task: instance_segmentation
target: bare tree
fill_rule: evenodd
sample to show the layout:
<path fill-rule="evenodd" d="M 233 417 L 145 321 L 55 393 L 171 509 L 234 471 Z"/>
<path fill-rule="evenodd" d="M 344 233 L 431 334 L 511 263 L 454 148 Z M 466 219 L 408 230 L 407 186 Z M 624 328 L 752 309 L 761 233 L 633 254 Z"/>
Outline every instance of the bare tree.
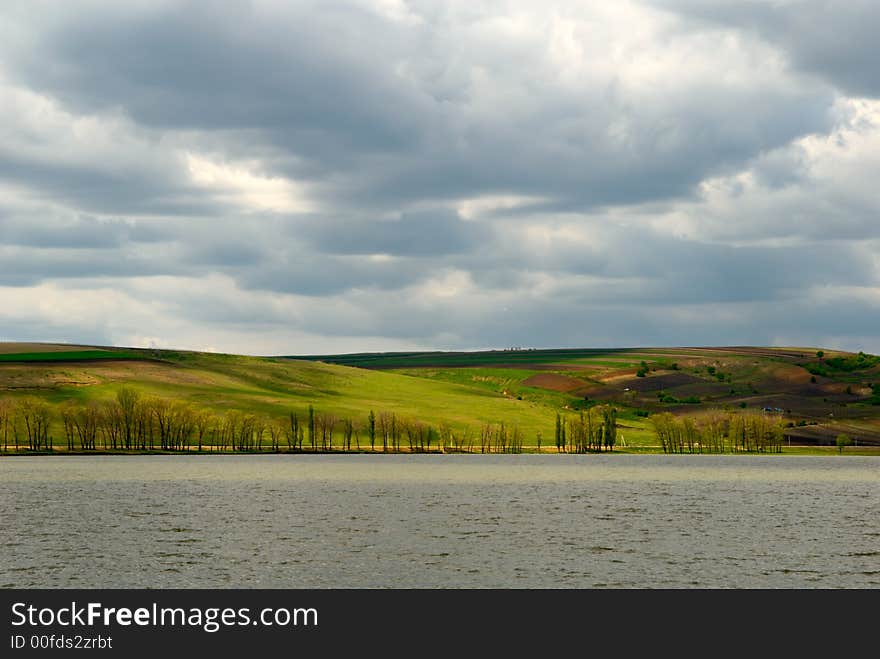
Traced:
<path fill-rule="evenodd" d="M 444 421 L 440 423 L 438 432 L 439 436 L 439 449 L 441 453 L 444 453 L 448 447 L 453 445 L 453 430 L 451 426 L 448 422 Z"/>
<path fill-rule="evenodd" d="M 382 411 L 378 414 L 377 423 L 379 434 L 382 440 L 382 451 L 387 453 L 389 445 L 389 439 L 392 434 L 392 428 L 394 416 L 393 414 Z"/>
<path fill-rule="evenodd" d="M 257 418 L 253 415 L 245 415 L 241 417 L 238 429 L 238 447 L 240 451 L 247 451 L 252 450 L 254 441 L 254 428 Z"/>
<path fill-rule="evenodd" d="M 91 401 L 83 405 L 78 407 L 75 412 L 74 421 L 81 450 L 96 450 L 96 441 L 102 421 L 102 412 L 100 407 L 95 401 Z"/>
<path fill-rule="evenodd" d="M 285 434 L 288 427 L 287 419 L 280 418 L 282 419 L 274 419 L 268 423 L 267 428 L 271 442 L 271 450 L 275 452 L 279 452 L 281 439 Z"/>
<path fill-rule="evenodd" d="M 30 396 L 19 400 L 16 406 L 16 412 L 24 428 L 30 450 L 37 451 L 42 449 L 51 450 L 49 439 L 49 430 L 51 419 L 51 409 L 47 402 L 32 396 Z"/>
<path fill-rule="evenodd" d="M 480 434 L 480 447 L 481 453 L 492 453 L 492 442 L 494 431 L 493 425 L 491 423 L 487 423 L 482 426 Z"/>
<path fill-rule="evenodd" d="M 117 391 L 116 400 L 119 407 L 118 413 L 121 424 L 121 439 L 125 449 L 130 450 L 133 448 L 136 420 L 136 413 L 140 395 L 137 391 L 129 387 L 122 387 Z"/>
<path fill-rule="evenodd" d="M 3 397 L 0 401 L 0 437 L 2 437 L 2 446 L 4 452 L 8 451 L 8 441 L 12 424 L 13 412 L 13 407 L 11 401 Z"/>
<path fill-rule="evenodd" d="M 74 401 L 67 400 L 60 407 L 60 415 L 62 419 L 68 451 L 74 450 L 74 445 L 77 435 L 76 425 L 77 405 Z"/>
<path fill-rule="evenodd" d="M 264 438 L 269 422 L 263 417 L 259 417 L 255 416 L 253 424 L 253 444 L 257 451 L 262 451 L 263 438 Z"/>
<path fill-rule="evenodd" d="M 347 451 L 351 451 L 351 441 L 355 431 L 354 424 L 351 418 L 347 418 L 342 421 L 343 435 L 344 436 L 343 443 L 343 449 Z"/>
<path fill-rule="evenodd" d="M 321 437 L 321 442 L 322 450 L 329 451 L 333 451 L 333 434 L 339 422 L 337 415 L 329 413 L 323 413 L 318 416 L 318 421 L 319 433 Z"/>
<path fill-rule="evenodd" d="M 198 450 L 200 453 L 203 449 L 203 440 L 210 435 L 212 426 L 216 424 L 216 416 L 208 410 L 203 409 L 195 412 L 193 419 L 196 434 L 198 443 Z"/>
<path fill-rule="evenodd" d="M 289 414 L 288 419 L 289 423 L 285 429 L 285 435 L 289 451 L 290 450 L 301 448 L 301 442 L 297 443 L 300 437 L 301 427 L 300 420 L 296 412 L 292 411 Z"/>

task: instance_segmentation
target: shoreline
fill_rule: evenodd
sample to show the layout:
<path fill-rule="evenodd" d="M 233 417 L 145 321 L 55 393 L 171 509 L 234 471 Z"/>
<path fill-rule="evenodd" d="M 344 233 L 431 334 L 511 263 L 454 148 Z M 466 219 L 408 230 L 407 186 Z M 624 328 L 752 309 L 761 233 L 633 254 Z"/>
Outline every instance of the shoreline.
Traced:
<path fill-rule="evenodd" d="M 0 458 L 51 456 L 180 456 L 192 457 L 211 456 L 261 455 L 270 456 L 302 455 L 475 455 L 615 455 L 695 455 L 718 456 L 722 455 L 741 456 L 751 455 L 758 456 L 812 455 L 822 457 L 849 455 L 854 456 L 880 457 L 880 446 L 848 446 L 841 452 L 836 446 L 819 446 L 795 445 L 785 447 L 779 452 L 762 451 L 690 452 L 665 452 L 659 447 L 627 447 L 611 451 L 559 451 L 554 448 L 530 449 L 517 452 L 491 452 L 448 450 L 416 450 L 402 449 L 390 451 L 363 449 L 315 450 L 259 450 L 245 451 L 188 449 L 175 451 L 158 449 L 136 450 L 102 449 L 91 450 L 59 449 L 34 451 L 25 449 L 0 451 Z"/>

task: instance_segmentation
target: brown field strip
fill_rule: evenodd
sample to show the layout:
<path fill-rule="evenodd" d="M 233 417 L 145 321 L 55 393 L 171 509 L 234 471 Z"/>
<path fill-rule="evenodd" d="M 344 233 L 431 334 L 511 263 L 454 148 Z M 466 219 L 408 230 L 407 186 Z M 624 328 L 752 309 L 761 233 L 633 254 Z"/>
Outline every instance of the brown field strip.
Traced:
<path fill-rule="evenodd" d="M 36 353 L 57 352 L 75 352 L 85 350 L 90 350 L 101 351 L 104 349 L 88 346 L 60 344 L 30 343 L 14 343 L 0 342 L 0 354 Z"/>
<path fill-rule="evenodd" d="M 555 374 L 545 373 L 534 375 L 522 381 L 523 386 L 537 387 L 554 391 L 563 392 L 570 392 L 578 389 L 584 387 L 585 382 L 579 379 Z"/>

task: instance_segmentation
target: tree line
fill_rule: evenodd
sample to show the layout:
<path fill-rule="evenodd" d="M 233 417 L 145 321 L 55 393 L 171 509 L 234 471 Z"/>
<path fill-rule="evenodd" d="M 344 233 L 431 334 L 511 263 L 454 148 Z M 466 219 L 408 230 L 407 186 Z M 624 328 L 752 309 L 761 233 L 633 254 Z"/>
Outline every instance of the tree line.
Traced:
<path fill-rule="evenodd" d="M 60 418 L 60 428 L 67 450 L 93 451 L 99 449 L 115 451 L 209 451 L 227 452 L 280 451 L 297 452 L 360 451 L 387 452 L 438 452 L 520 453 L 525 437 L 518 426 L 502 423 L 485 423 L 476 430 L 456 428 L 445 422 L 435 425 L 386 411 L 370 411 L 366 418 L 358 419 L 318 410 L 311 403 L 305 411 L 291 410 L 286 416 L 273 418 L 237 410 L 219 412 L 197 407 L 184 401 L 143 395 L 134 389 L 123 386 L 112 400 L 83 402 L 67 401 L 54 407 L 45 400 L 33 396 L 16 399 L 0 399 L 0 447 L 4 451 L 14 450 L 51 451 L 55 444 L 51 426 Z"/>
<path fill-rule="evenodd" d="M 566 418 L 557 412 L 556 419 L 556 447 L 559 452 L 586 453 L 607 450 L 612 452 L 617 440 L 617 410 L 611 405 L 600 405 L 581 411 L 577 416 Z"/>
<path fill-rule="evenodd" d="M 754 414 L 718 413 L 710 415 L 698 421 L 690 417 L 678 418 L 667 412 L 650 416 L 657 437 L 665 453 L 781 452 L 784 438 L 784 422 L 779 415 Z"/>

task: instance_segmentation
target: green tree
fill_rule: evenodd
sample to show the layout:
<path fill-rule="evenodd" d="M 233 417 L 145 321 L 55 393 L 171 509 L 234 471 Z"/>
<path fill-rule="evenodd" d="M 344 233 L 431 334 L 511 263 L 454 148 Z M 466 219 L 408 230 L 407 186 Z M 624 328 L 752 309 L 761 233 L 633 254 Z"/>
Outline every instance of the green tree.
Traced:
<path fill-rule="evenodd" d="M 289 414 L 289 426 L 286 433 L 287 435 L 288 450 L 297 448 L 297 441 L 300 435 L 300 425 L 298 415 L 292 411 Z"/>
<path fill-rule="evenodd" d="M 612 451 L 617 439 L 617 409 L 611 406 L 606 406 L 603 410 L 603 435 L 605 447 Z"/>
<path fill-rule="evenodd" d="M 851 445 L 852 441 L 848 434 L 842 433 L 837 436 L 836 440 L 836 444 L 840 453 L 842 453 L 844 448 Z"/>

